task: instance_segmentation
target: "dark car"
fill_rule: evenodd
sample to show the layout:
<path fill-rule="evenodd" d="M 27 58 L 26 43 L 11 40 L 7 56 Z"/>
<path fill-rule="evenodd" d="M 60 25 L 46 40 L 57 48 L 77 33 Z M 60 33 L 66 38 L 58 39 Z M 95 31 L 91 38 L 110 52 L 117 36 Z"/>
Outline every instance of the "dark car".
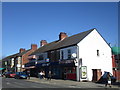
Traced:
<path fill-rule="evenodd" d="M 14 78 L 16 74 L 13 72 L 7 72 L 4 74 L 6 78 Z"/>
<path fill-rule="evenodd" d="M 28 75 L 24 72 L 17 72 L 14 78 L 17 79 L 27 79 Z"/>
<path fill-rule="evenodd" d="M 109 72 L 105 72 L 101 78 L 97 81 L 97 83 L 101 83 L 105 84 L 107 80 L 107 75 L 110 74 L 111 80 L 111 82 L 112 84 L 116 82 L 116 78 Z"/>

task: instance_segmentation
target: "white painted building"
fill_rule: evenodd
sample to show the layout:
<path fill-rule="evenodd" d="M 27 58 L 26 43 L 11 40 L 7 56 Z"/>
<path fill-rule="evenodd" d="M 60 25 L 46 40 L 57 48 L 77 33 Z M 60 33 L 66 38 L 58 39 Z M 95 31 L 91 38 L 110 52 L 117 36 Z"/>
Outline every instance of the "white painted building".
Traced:
<path fill-rule="evenodd" d="M 110 72 L 112 75 L 112 65 L 111 50 L 110 46 L 109 46 L 103 38 L 97 31 L 95 28 L 94 30 L 89 33 L 84 39 L 79 42 L 78 42 L 77 46 L 72 46 L 65 48 L 60 49 L 60 59 L 68 59 L 68 50 L 71 50 L 71 54 L 75 53 L 78 54 L 77 57 L 78 60 L 81 60 L 79 64 L 79 65 L 76 70 L 77 72 L 77 80 L 84 81 L 82 80 L 92 81 L 93 73 L 92 69 L 100 69 L 102 74 L 103 75 L 105 71 Z M 81 68 L 82 66 L 86 66 L 87 68 L 87 78 L 82 79 L 81 76 L 81 72 L 82 74 Z M 63 56 L 62 58 L 62 54 L 63 52 Z M 79 71 L 78 69 L 79 67 Z"/>
<path fill-rule="evenodd" d="M 87 66 L 87 80 L 91 81 L 92 80 L 93 72 L 92 74 L 92 69 L 101 69 L 103 75 L 105 70 L 106 71 L 107 71 L 111 73 L 112 75 L 112 66 L 111 49 L 110 47 L 106 42 L 96 30 L 95 28 L 91 33 L 87 35 L 84 39 L 77 44 L 79 47 L 79 60 L 81 57 L 82 61 L 82 66 Z M 83 80 L 82 78 L 81 80 Z"/>

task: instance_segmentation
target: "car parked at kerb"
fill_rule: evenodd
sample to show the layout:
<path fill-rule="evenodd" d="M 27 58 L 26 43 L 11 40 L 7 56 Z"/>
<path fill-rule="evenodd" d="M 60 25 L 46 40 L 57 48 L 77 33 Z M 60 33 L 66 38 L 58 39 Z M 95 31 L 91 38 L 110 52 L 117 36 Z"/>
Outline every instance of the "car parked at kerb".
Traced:
<path fill-rule="evenodd" d="M 27 79 L 28 75 L 24 72 L 16 72 L 16 74 L 14 78 L 17 79 Z"/>
<path fill-rule="evenodd" d="M 16 74 L 13 72 L 7 72 L 4 74 L 6 78 L 14 78 Z"/>

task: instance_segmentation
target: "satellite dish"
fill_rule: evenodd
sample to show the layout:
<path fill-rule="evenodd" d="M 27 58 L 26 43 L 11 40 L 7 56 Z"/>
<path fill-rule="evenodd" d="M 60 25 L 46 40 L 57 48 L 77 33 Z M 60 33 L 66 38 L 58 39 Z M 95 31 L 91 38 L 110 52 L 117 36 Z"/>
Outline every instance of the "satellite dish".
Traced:
<path fill-rule="evenodd" d="M 72 56 L 74 58 L 76 58 L 77 54 L 76 56 L 76 53 L 73 53 Z"/>

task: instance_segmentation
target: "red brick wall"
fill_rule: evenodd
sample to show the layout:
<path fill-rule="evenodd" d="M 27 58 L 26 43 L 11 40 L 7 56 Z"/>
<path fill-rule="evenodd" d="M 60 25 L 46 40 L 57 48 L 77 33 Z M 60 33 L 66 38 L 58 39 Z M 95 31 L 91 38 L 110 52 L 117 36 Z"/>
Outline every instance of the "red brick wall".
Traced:
<path fill-rule="evenodd" d="M 120 81 L 120 70 L 115 70 L 117 69 L 113 70 L 113 76 L 116 77 L 117 80 Z M 112 67 L 114 68 L 118 68 L 116 62 L 115 63 L 116 60 L 114 55 L 112 55 Z"/>
<path fill-rule="evenodd" d="M 22 56 L 22 65 L 24 65 L 29 62 L 28 56 L 37 49 L 32 49 L 23 55 Z M 24 70 L 23 68 L 22 71 Z"/>

